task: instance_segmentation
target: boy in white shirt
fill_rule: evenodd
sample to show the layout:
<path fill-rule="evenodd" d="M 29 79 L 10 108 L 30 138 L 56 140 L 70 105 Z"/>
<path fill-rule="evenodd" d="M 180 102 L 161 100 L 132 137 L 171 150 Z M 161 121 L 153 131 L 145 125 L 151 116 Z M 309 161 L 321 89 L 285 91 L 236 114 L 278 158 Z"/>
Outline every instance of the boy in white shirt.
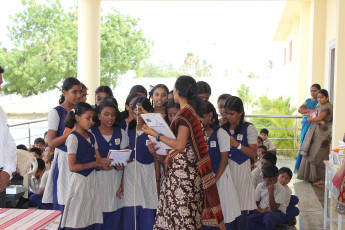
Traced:
<path fill-rule="evenodd" d="M 269 138 L 268 140 L 269 132 L 266 128 L 264 128 L 260 130 L 260 135 L 263 140 L 263 146 L 264 144 L 267 148 L 269 152 L 270 151 L 274 153 L 275 155 L 276 153 L 276 148 L 273 143 Z"/>
<path fill-rule="evenodd" d="M 289 168 L 285 167 L 283 167 L 279 169 L 279 171 L 278 182 L 285 188 L 286 194 L 286 200 L 284 204 L 283 204 L 286 209 L 286 214 L 282 219 L 282 224 L 295 225 L 296 223 L 295 217 L 299 215 L 299 209 L 295 206 L 298 204 L 299 200 L 297 196 L 293 195 L 291 190 L 288 185 L 292 177 L 292 172 Z"/>
<path fill-rule="evenodd" d="M 29 183 L 30 190 L 29 193 L 29 197 L 30 201 L 29 203 L 31 207 L 38 207 L 42 209 L 53 209 L 52 204 L 44 204 L 42 203 L 42 199 L 45 188 L 47 181 L 49 170 L 46 170 L 45 162 L 41 159 L 37 158 L 38 165 L 38 169 L 34 176 L 31 177 Z"/>
<path fill-rule="evenodd" d="M 256 168 L 251 172 L 253 184 L 254 188 L 256 188 L 259 183 L 264 182 L 263 175 L 263 170 L 266 166 L 271 165 L 276 165 L 277 159 L 277 157 L 272 153 L 268 151 L 264 151 L 266 152 L 263 152 L 263 155 L 260 161 L 260 166 Z"/>
<path fill-rule="evenodd" d="M 258 209 L 255 210 L 252 214 L 248 216 L 248 229 L 260 229 L 273 230 L 277 225 L 281 223 L 283 216 L 285 215 L 286 209 L 282 204 L 285 202 L 286 197 L 286 193 L 284 188 L 281 184 L 277 182 L 278 178 L 278 170 L 276 166 L 272 165 L 267 165 L 263 170 L 263 174 L 264 182 L 260 183 L 256 188 L 255 193 L 255 198 L 257 202 Z"/>

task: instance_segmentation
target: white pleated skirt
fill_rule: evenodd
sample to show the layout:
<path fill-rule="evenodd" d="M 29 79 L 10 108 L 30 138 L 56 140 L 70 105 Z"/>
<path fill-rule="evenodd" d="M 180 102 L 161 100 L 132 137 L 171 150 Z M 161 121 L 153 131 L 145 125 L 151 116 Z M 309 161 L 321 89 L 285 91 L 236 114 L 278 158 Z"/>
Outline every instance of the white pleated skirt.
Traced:
<path fill-rule="evenodd" d="M 217 182 L 217 187 L 220 199 L 223 214 L 225 223 L 229 223 L 235 220 L 235 218 L 241 215 L 241 211 L 236 190 L 234 186 L 233 181 L 231 175 L 229 166 L 228 165 L 222 175 Z"/>
<path fill-rule="evenodd" d="M 248 210 L 253 210 L 257 208 L 255 200 L 255 190 L 252 181 L 251 170 L 250 165 L 250 161 L 249 159 L 240 165 L 236 163 L 236 162 L 229 159 L 228 164 L 230 168 L 231 176 L 232 176 L 233 184 L 236 190 L 239 204 L 240 205 L 240 209 L 241 211 Z"/>
<path fill-rule="evenodd" d="M 101 202 L 102 212 L 113 212 L 123 207 L 123 199 L 120 199 L 116 197 L 116 193 L 118 190 L 121 184 L 122 174 L 123 176 L 123 171 L 121 170 L 118 171 L 114 169 L 107 171 L 97 171 L 96 173 L 98 188 L 100 196 Z"/>
<path fill-rule="evenodd" d="M 57 148 L 55 148 L 54 157 L 54 159 L 51 165 L 51 168 L 48 176 L 44 194 L 42 200 L 43 203 L 53 203 L 53 177 L 54 169 L 56 165 L 56 159 L 58 158 L 58 162 L 59 173 L 57 181 L 57 194 L 58 204 L 61 205 L 65 205 L 68 193 L 68 189 L 69 177 L 70 172 L 68 162 L 68 156 L 67 152 L 65 152 Z"/>
<path fill-rule="evenodd" d="M 62 228 L 66 227 L 75 228 L 83 228 L 97 223 L 101 224 L 103 223 L 103 219 L 101 207 L 101 203 L 97 184 L 96 177 L 96 171 L 94 171 L 86 177 L 78 173 L 71 172 L 69 178 L 69 183 L 68 194 L 63 215 L 61 223 Z"/>
<path fill-rule="evenodd" d="M 136 192 L 134 196 L 134 169 L 135 165 L 134 160 L 126 165 L 124 172 L 124 207 L 133 207 L 135 198 L 135 206 L 141 206 L 146 209 L 157 209 L 158 203 L 158 199 L 156 182 L 155 171 L 154 163 L 148 164 L 143 164 L 137 161 L 136 168 Z"/>

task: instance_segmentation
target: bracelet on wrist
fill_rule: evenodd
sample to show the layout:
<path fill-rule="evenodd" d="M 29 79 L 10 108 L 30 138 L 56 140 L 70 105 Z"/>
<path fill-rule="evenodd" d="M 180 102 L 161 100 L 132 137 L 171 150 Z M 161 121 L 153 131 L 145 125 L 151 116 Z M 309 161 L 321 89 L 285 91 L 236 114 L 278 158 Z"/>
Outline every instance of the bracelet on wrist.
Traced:
<path fill-rule="evenodd" d="M 156 136 L 156 140 L 159 141 L 160 141 L 160 137 L 165 135 L 161 134 L 163 133 L 160 133 Z"/>

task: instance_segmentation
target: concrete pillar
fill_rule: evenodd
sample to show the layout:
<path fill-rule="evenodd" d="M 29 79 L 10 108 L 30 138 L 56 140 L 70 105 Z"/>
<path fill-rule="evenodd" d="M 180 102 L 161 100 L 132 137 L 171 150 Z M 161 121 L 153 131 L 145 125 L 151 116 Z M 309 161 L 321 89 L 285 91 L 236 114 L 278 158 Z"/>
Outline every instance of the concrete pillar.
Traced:
<path fill-rule="evenodd" d="M 300 45 L 299 40 L 300 34 L 299 36 L 300 30 L 300 17 L 297 16 L 293 18 L 292 34 L 291 38 L 292 48 L 292 75 L 291 82 L 292 80 L 291 87 L 291 102 L 292 106 L 296 107 L 298 108 L 301 104 L 299 98 L 300 98 L 299 93 L 300 95 L 299 88 L 300 81 L 299 76 L 300 72 L 299 68 L 300 68 L 299 62 L 300 64 L 299 45 Z M 288 45 L 287 50 L 287 62 L 289 62 L 289 49 L 290 47 Z"/>
<path fill-rule="evenodd" d="M 326 0 L 315 0 L 311 2 L 310 25 L 310 47 L 309 64 L 309 68 L 308 87 L 312 84 L 316 83 L 320 84 L 322 88 L 326 88 L 324 84 L 325 62 L 325 49 L 326 43 L 325 39 L 326 27 Z"/>
<path fill-rule="evenodd" d="M 93 104 L 95 103 L 95 97 L 94 93 L 96 88 L 100 85 L 100 41 L 101 11 L 101 4 L 100 0 L 78 0 L 78 78 L 81 82 L 85 84 L 88 89 L 88 103 Z"/>
<path fill-rule="evenodd" d="M 299 69 L 299 105 L 300 105 L 310 96 L 309 91 L 308 73 L 309 57 L 309 37 L 310 15 L 310 2 L 305 1 L 301 1 L 303 2 L 300 2 L 300 15 L 299 44 L 300 51 L 299 56 L 300 56 Z"/>
<path fill-rule="evenodd" d="M 345 84 L 345 28 L 345 0 L 337 0 L 337 13 L 336 37 L 335 56 L 335 71 L 334 94 L 334 112 L 333 119 L 332 144 L 332 148 L 338 148 L 338 141 L 342 140 L 345 132 L 345 124 L 344 120 L 345 116 L 345 106 L 344 102 L 345 96 L 345 92 L 344 88 Z"/>

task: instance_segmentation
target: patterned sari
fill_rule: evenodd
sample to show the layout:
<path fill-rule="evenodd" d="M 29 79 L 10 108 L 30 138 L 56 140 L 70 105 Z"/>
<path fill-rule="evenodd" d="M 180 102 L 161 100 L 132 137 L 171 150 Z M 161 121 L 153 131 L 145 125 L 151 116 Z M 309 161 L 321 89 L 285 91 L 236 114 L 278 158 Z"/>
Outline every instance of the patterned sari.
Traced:
<path fill-rule="evenodd" d="M 323 121 L 325 121 L 325 126 L 318 123 L 312 123 L 306 135 L 303 143 L 301 147 L 300 151 L 303 156 L 300 168 L 297 175 L 298 179 L 314 182 L 325 179 L 325 166 L 323 161 L 329 159 L 330 146 L 331 142 L 332 125 L 333 117 L 333 106 L 329 103 L 324 105 L 318 106 L 316 110 L 318 116 L 321 112 L 325 112 L 327 114 Z"/>
<path fill-rule="evenodd" d="M 307 119 L 310 117 L 308 116 L 303 116 L 303 118 L 301 124 L 302 124 L 300 140 L 300 146 L 302 146 L 305 136 L 311 124 Z M 318 100 L 311 101 L 311 98 L 309 98 L 305 101 L 306 105 L 306 109 L 315 109 L 318 103 Z M 299 152 L 295 163 L 294 172 L 297 173 L 300 167 L 302 156 L 300 152 Z"/>
<path fill-rule="evenodd" d="M 162 183 L 154 229 L 201 229 L 202 225 L 225 229 L 218 191 L 216 186 L 214 174 L 212 170 L 205 138 L 201 124 L 190 108 L 184 107 L 176 116 L 171 125 L 172 132 L 177 136 L 179 126 L 185 126 L 189 128 L 190 134 L 184 151 L 171 150 L 165 160 L 170 163 L 169 164 Z"/>

